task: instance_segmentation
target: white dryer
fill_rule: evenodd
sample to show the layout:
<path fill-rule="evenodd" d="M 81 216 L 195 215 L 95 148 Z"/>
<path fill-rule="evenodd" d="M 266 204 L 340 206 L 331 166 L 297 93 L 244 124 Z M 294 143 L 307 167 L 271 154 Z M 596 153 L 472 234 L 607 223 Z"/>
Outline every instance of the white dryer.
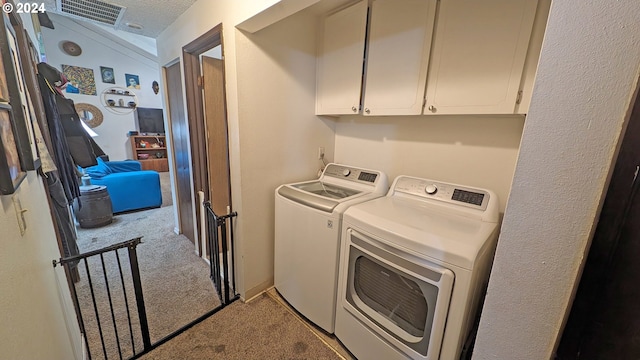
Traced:
<path fill-rule="evenodd" d="M 482 294 L 488 278 L 494 254 L 499 228 L 498 198 L 492 191 L 399 175 L 394 182 L 387 196 L 351 207 L 344 213 L 343 224 L 335 334 L 358 359 L 410 359 L 450 360 L 459 359 L 466 338 L 471 330 Z"/>
<path fill-rule="evenodd" d="M 319 179 L 280 186 L 275 193 L 275 242 L 274 281 L 276 289 L 292 306 L 311 321 L 329 333 L 333 333 L 334 327 L 338 269 L 338 258 L 340 250 L 340 229 L 343 213 L 349 206 L 384 196 L 388 189 L 387 177 L 384 172 L 331 163 L 327 165 Z"/>

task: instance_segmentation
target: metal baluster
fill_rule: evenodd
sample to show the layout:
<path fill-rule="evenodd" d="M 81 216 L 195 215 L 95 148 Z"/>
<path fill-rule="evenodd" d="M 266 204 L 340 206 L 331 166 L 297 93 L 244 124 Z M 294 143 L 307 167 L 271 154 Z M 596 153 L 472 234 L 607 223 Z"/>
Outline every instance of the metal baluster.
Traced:
<path fill-rule="evenodd" d="M 136 300 L 142 335 L 144 350 L 147 350 L 151 348 L 151 344 L 148 325 L 141 282 L 137 257 L 136 247 L 136 243 L 129 245 L 128 250 L 130 264 Z"/>
<path fill-rule="evenodd" d="M 234 246 L 233 227 L 233 223 L 230 217 L 229 224 L 229 234 L 231 257 L 231 270 L 234 271 L 235 269 L 235 261 Z M 235 273 L 235 271 L 232 275 L 232 284 L 233 292 L 235 295 L 236 291 Z M 238 214 L 234 211 L 231 215 L 235 217 Z"/>
<path fill-rule="evenodd" d="M 105 359 L 107 359 L 107 353 L 103 335 L 100 318 L 95 297 L 95 294 L 88 265 L 87 258 L 83 258 L 84 262 L 88 281 L 91 293 L 93 305 L 96 316 L 96 320 L 100 336 L 101 344 L 102 344 L 103 352 Z"/>
<path fill-rule="evenodd" d="M 115 251 L 122 286 L 123 290 L 124 299 L 127 316 L 131 342 L 132 350 L 133 354 L 136 353 L 135 349 L 135 345 L 133 333 L 132 324 L 127 294 L 123 274 L 122 269 L 121 262 L 118 255 L 118 248 Z"/>
<path fill-rule="evenodd" d="M 85 327 L 84 321 L 77 293 L 76 284 L 75 282 L 71 287 L 71 292 L 73 296 L 74 307 L 75 307 L 78 317 L 80 328 L 84 335 L 84 339 L 85 345 L 87 350 L 88 360 L 92 360 L 87 334 Z M 69 262 L 63 266 L 65 266 L 69 272 L 71 271 Z"/>
<path fill-rule="evenodd" d="M 218 225 L 218 219 L 216 215 L 209 206 L 210 215 L 212 220 L 213 228 L 212 232 L 213 236 L 213 247 L 210 247 L 211 254 L 210 255 L 211 259 L 210 260 L 214 267 L 215 272 L 214 272 L 216 288 L 218 295 L 220 301 L 222 302 L 222 286 L 220 268 L 219 248 Z"/>
<path fill-rule="evenodd" d="M 116 320 L 113 305 L 109 283 L 104 260 L 104 255 L 100 253 L 100 258 L 102 266 L 105 283 L 111 314 L 111 316 L 114 328 L 114 334 L 116 339 L 116 343 L 120 359 L 122 360 L 122 351 L 119 339 Z M 116 254 L 117 257 L 117 251 Z"/>
<path fill-rule="evenodd" d="M 222 255 L 222 260 L 224 275 L 224 300 L 223 304 L 228 304 L 230 299 L 229 296 L 229 273 L 227 248 L 226 223 L 226 218 L 220 218 L 219 228 L 221 231 Z"/>

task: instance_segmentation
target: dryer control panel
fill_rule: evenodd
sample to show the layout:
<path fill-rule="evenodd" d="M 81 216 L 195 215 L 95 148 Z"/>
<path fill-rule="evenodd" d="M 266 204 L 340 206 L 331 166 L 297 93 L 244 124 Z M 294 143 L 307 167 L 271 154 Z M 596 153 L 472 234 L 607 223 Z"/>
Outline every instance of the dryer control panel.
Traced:
<path fill-rule="evenodd" d="M 440 182 L 436 181 L 405 176 L 399 176 L 396 181 L 390 193 L 399 192 L 423 198 L 427 201 L 433 200 L 446 202 L 455 205 L 470 207 L 479 210 L 485 210 L 490 200 L 490 195 L 488 191 L 480 189 L 475 189 L 459 185 Z"/>
<path fill-rule="evenodd" d="M 329 176 L 333 177 L 367 184 L 371 185 L 375 183 L 380 176 L 379 172 L 361 169 L 342 165 L 334 164 L 328 164 L 323 172 L 323 176 Z"/>

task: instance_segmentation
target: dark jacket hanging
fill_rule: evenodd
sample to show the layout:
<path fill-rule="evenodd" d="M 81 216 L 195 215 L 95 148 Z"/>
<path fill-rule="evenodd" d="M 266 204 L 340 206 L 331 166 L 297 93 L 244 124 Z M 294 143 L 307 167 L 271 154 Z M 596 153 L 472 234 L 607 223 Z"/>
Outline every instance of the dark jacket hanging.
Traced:
<path fill-rule="evenodd" d="M 52 69 L 47 63 L 38 63 L 38 80 L 47 119 L 52 145 L 52 156 L 58 170 L 59 179 L 62 185 L 67 202 L 70 206 L 74 199 L 80 196 L 79 181 L 75 165 L 70 153 L 61 119 L 56 101 L 56 97 L 61 96 L 56 90 L 55 83 L 60 81 L 60 79 L 55 79 L 56 75 L 52 75 Z"/>
<path fill-rule="evenodd" d="M 81 121 L 75 109 L 74 102 L 70 99 L 65 98 L 61 96 L 56 96 L 56 102 L 58 107 L 58 111 L 65 134 L 70 153 L 76 164 L 83 168 L 97 164 L 96 158 L 105 154 L 87 133 L 82 126 Z"/>
<path fill-rule="evenodd" d="M 78 178 L 74 163 L 69 152 L 64 131 L 55 98 L 60 95 L 55 87 L 56 80 L 46 78 L 43 74 L 49 73 L 49 77 L 53 76 L 52 68 L 45 64 L 38 64 L 38 82 L 45 110 L 47 127 L 51 142 L 51 146 L 48 150 L 58 171 L 52 171 L 45 174 L 48 189 L 55 221 L 59 232 L 64 258 L 79 254 L 73 220 L 70 215 L 69 206 L 75 198 L 80 196 Z"/>
<path fill-rule="evenodd" d="M 49 92 L 53 93 L 60 121 L 64 130 L 64 135 L 66 139 L 69 152 L 76 165 L 84 168 L 85 167 L 96 165 L 96 157 L 105 155 L 102 150 L 89 135 L 84 128 L 76 110 L 73 100 L 64 97 L 61 89 L 68 81 L 61 72 L 45 63 L 38 64 L 40 74 L 45 78 L 49 88 Z"/>

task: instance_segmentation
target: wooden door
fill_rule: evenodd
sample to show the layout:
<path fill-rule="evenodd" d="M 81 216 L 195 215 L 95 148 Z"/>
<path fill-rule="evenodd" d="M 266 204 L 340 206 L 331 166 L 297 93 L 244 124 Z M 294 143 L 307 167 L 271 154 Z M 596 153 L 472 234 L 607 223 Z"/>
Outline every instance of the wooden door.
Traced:
<path fill-rule="evenodd" d="M 448 0 L 440 2 L 437 25 L 435 30 L 427 83 L 425 114 L 514 114 L 521 79 L 537 6 L 537 0 L 487 0 L 483 1 L 463 0 Z"/>
<path fill-rule="evenodd" d="M 214 212 L 218 215 L 225 215 L 231 206 L 230 191 L 228 137 L 225 103 L 223 65 L 222 60 L 202 55 L 201 59 L 203 78 L 205 121 L 207 137 L 207 162 L 209 177 L 209 196 Z"/>
<path fill-rule="evenodd" d="M 372 3 L 365 81 L 363 114 L 372 116 L 383 115 L 420 115 L 422 112 L 430 50 L 435 18 L 436 0 L 377 0 Z"/>
<path fill-rule="evenodd" d="M 169 106 L 169 112 L 171 119 L 171 125 L 175 164 L 175 177 L 177 193 L 177 205 L 179 216 L 179 226 L 180 230 L 194 245 L 196 237 L 194 231 L 192 197 L 193 193 L 191 188 L 190 181 L 191 176 L 189 162 L 189 135 L 187 129 L 187 120 L 184 112 L 183 91 L 180 64 L 178 63 L 165 68 L 166 72 L 167 91 Z"/>
<path fill-rule="evenodd" d="M 624 136 L 594 236 L 569 318 L 560 342 L 556 360 L 592 359 L 640 359 L 640 300 L 640 222 L 640 178 L 638 178 L 640 166 L 640 97 L 636 97 L 630 120 Z"/>
<path fill-rule="evenodd" d="M 316 114 L 323 115 L 355 114 L 359 112 L 361 93 L 362 76 L 367 20 L 367 1 L 360 1 L 354 5 L 326 17 L 323 22 L 323 37 L 319 51 L 320 55 L 318 60 L 317 73 L 316 106 Z"/>

